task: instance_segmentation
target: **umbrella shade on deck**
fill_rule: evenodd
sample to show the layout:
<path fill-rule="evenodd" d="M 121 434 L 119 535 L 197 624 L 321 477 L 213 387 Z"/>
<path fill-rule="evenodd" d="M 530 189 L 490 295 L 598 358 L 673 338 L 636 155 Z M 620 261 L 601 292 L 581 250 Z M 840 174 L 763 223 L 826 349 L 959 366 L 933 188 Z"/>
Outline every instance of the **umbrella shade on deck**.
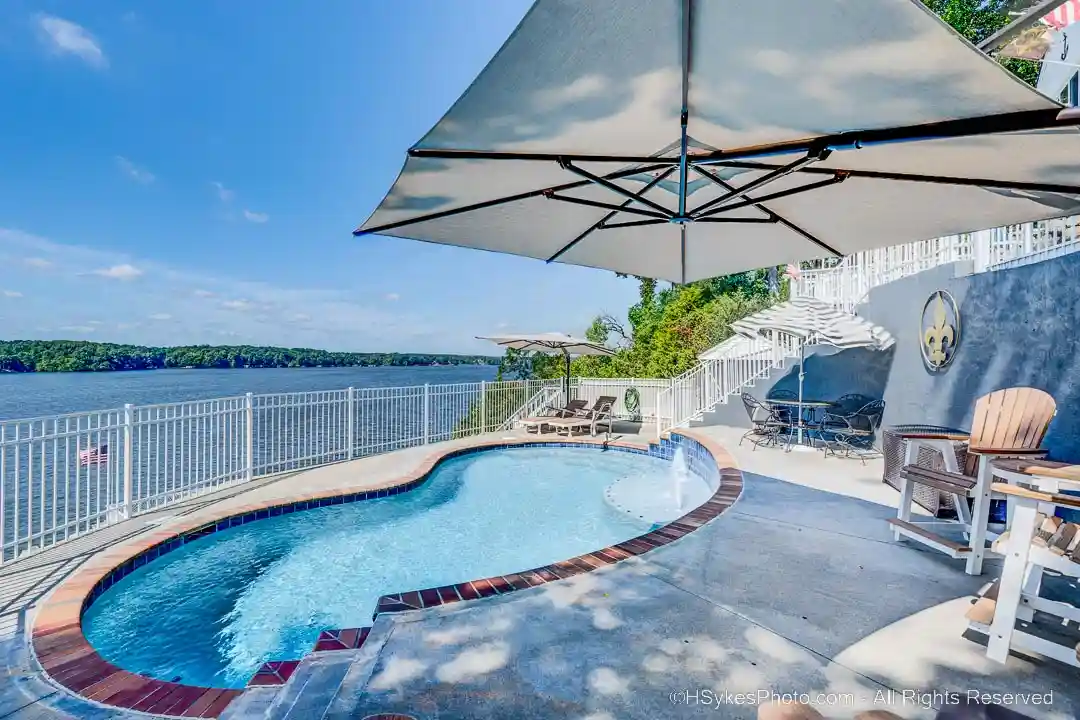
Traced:
<path fill-rule="evenodd" d="M 570 356 L 593 355 L 613 355 L 615 352 L 601 344 L 559 333 L 544 333 L 542 334 L 517 334 L 483 337 L 476 339 L 491 341 L 502 347 L 523 351 L 531 351 L 549 354 L 562 354 L 565 360 L 565 399 L 570 400 Z"/>
<path fill-rule="evenodd" d="M 915 0 L 537 0 L 503 47 L 440 121 L 412 149 L 390 193 L 355 234 L 380 234 L 532 257 L 685 283 L 744 270 L 1080 212 L 1080 113 L 1038 94 L 968 43 Z"/>
<path fill-rule="evenodd" d="M 842 312 L 829 304 L 813 298 L 799 297 L 774 305 L 731 324 L 732 331 L 752 339 L 778 331 L 801 338 L 798 383 L 798 403 L 803 403 L 805 344 L 828 344 L 842 349 L 865 347 L 883 350 L 895 345 L 895 339 L 883 328 L 874 324 L 863 318 Z M 803 429 L 801 422 L 798 431 L 798 440 L 801 445 Z"/>

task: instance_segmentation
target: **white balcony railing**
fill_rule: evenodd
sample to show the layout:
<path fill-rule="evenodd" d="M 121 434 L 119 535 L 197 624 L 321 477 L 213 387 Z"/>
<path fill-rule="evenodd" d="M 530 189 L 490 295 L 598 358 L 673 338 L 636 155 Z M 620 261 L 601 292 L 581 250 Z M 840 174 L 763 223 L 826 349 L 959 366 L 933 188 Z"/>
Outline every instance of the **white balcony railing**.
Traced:
<path fill-rule="evenodd" d="M 825 268 L 804 270 L 795 285 L 794 294 L 818 298 L 850 312 L 864 299 L 872 288 L 942 265 L 967 261 L 972 262 L 972 272 L 983 272 L 1024 265 L 1063 255 L 1080 250 L 1077 223 L 1080 218 L 1075 216 L 1039 222 L 962 234 L 856 253 L 846 257 L 837 265 Z"/>

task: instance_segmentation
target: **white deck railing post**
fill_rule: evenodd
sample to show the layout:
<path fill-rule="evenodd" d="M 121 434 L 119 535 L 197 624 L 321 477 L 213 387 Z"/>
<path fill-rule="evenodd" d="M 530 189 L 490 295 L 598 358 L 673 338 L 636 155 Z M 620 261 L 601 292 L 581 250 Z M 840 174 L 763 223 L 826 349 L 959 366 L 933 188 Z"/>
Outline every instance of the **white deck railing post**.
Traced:
<path fill-rule="evenodd" d="M 245 416 L 245 478 L 249 481 L 253 479 L 254 475 L 255 460 L 254 455 L 254 419 L 253 394 L 249 391 L 245 396 L 244 410 Z"/>
<path fill-rule="evenodd" d="M 430 434 L 429 436 L 430 392 L 430 384 L 426 383 L 425 382 L 423 396 L 423 412 L 422 417 L 423 429 L 422 436 L 424 445 L 429 444 Z"/>
<path fill-rule="evenodd" d="M 349 386 L 346 392 L 346 427 L 347 459 L 351 460 L 355 457 L 355 387 Z"/>
<path fill-rule="evenodd" d="M 486 432 L 486 381 L 480 381 L 480 393 L 481 405 L 480 420 L 479 424 L 480 428 L 480 433 Z"/>
<path fill-rule="evenodd" d="M 124 404 L 123 440 L 123 488 L 123 516 L 129 519 L 132 515 L 133 475 L 133 444 L 134 408 L 133 404 Z"/>

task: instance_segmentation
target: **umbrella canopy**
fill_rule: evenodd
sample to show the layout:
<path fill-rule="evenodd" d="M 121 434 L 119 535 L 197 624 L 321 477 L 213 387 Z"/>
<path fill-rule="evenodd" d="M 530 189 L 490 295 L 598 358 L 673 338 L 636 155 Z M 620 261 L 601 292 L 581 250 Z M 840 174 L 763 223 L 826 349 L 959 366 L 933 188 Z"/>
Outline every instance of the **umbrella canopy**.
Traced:
<path fill-rule="evenodd" d="M 870 322 L 863 318 L 840 311 L 828 303 L 813 298 L 799 297 L 780 303 L 735 322 L 731 326 L 733 330 L 741 335 L 752 338 L 759 337 L 766 331 L 780 331 L 802 338 L 807 342 L 828 344 L 839 348 L 870 347 L 885 350 L 896 342 L 885 329 Z"/>
<path fill-rule="evenodd" d="M 805 424 L 801 421 L 805 372 L 805 345 L 811 343 L 826 343 L 840 348 L 871 347 L 878 349 L 886 349 L 894 344 L 894 340 L 888 332 L 860 317 L 843 313 L 829 304 L 816 299 L 800 297 L 773 306 L 735 322 L 731 326 L 736 333 L 749 337 L 759 337 L 767 331 L 780 331 L 803 338 L 804 342 L 800 347 L 800 359 L 798 379 L 798 401 L 799 405 L 798 444 L 802 446 Z"/>
<path fill-rule="evenodd" d="M 566 400 L 570 400 L 570 356 L 575 355 L 613 355 L 614 351 L 600 344 L 560 333 L 545 333 L 541 334 L 516 334 L 476 338 L 494 342 L 500 346 L 523 351 L 534 351 L 549 354 L 562 354 L 565 359 L 565 374 L 564 391 Z"/>
<path fill-rule="evenodd" d="M 683 283 L 767 266 L 1080 212 L 1080 154 L 1080 113 L 1040 95 L 969 44 L 916 0 L 537 0 L 500 51 L 434 128 L 410 150 L 404 168 L 385 199 L 355 234 L 374 233 L 533 257 Z"/>
<path fill-rule="evenodd" d="M 582 355 L 613 355 L 614 351 L 598 343 L 564 334 L 556 333 L 543 333 L 541 334 L 517 334 L 483 337 L 476 338 L 493 342 L 503 347 L 526 351 L 536 351 L 549 354 Z"/>

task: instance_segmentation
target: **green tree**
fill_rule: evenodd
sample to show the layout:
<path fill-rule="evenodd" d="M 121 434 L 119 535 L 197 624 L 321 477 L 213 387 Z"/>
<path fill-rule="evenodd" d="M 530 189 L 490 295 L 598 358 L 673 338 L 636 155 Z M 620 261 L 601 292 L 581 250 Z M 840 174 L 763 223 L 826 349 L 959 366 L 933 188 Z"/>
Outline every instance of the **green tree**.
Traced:
<path fill-rule="evenodd" d="M 1009 24 L 1013 19 L 1008 12 L 1016 0 L 922 0 L 923 4 L 970 42 L 976 46 L 997 31 Z M 1038 80 L 1039 66 L 1036 62 L 1011 58 L 999 58 L 998 62 L 1022 80 L 1030 85 L 1035 86 Z"/>

